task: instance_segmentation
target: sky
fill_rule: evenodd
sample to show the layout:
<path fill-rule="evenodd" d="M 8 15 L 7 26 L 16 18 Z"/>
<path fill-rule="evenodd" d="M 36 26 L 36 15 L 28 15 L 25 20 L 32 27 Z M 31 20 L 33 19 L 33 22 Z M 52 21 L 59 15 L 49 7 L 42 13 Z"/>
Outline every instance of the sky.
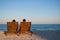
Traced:
<path fill-rule="evenodd" d="M 10 22 L 14 19 L 18 22 L 20 23 L 23 19 L 26 19 L 29 23 L 31 20 L 32 24 L 60 24 L 60 0 L 0 0 L 0 24 L 5 24 L 10 21 Z"/>

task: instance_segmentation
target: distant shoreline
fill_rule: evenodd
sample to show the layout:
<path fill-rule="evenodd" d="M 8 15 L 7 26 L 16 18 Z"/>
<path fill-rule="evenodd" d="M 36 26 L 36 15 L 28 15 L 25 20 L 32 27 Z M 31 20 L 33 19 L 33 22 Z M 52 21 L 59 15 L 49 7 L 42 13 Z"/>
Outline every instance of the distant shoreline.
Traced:
<path fill-rule="evenodd" d="M 44 24 L 47 25 L 53 25 L 51 24 Z M 33 24 L 31 25 L 35 25 L 37 24 Z M 57 24 L 52 24 L 55 25 Z M 18 25 L 20 25 L 19 23 Z M 1 24 L 0 23 L 0 25 L 1 25 Z M 59 23 L 59 25 L 60 25 L 60 24 Z"/>

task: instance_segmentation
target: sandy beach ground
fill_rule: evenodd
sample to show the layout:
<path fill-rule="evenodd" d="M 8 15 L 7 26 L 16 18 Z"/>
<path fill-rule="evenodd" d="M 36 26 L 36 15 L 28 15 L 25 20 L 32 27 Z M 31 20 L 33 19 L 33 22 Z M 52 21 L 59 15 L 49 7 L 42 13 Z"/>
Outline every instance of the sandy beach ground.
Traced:
<path fill-rule="evenodd" d="M 5 35 L 4 32 L 0 31 L 0 40 L 48 40 L 40 37 L 40 36 L 33 34 L 31 35 L 33 36 L 28 35 L 24 35 L 20 34 L 19 36 L 15 34 L 13 34 Z"/>

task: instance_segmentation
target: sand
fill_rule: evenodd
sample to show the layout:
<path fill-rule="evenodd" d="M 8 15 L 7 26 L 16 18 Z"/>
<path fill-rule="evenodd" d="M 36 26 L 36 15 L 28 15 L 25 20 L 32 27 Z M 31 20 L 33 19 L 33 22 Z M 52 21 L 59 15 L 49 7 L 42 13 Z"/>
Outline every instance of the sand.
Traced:
<path fill-rule="evenodd" d="M 34 34 L 31 35 L 33 36 L 27 35 L 20 34 L 19 37 L 17 34 L 13 34 L 5 35 L 4 32 L 0 31 L 0 40 L 47 40 L 43 38 L 41 38 L 41 37 Z"/>

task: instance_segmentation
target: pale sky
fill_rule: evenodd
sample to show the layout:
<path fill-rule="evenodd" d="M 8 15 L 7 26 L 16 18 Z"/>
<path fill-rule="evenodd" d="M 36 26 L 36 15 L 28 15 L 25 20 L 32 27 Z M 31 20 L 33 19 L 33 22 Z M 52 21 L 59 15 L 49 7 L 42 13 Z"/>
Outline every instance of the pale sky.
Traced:
<path fill-rule="evenodd" d="M 0 24 L 4 24 L 8 21 L 12 21 L 14 18 L 17 22 L 21 22 L 23 18 L 24 20 L 24 18 L 28 21 L 30 21 L 34 24 L 60 24 L 60 0 L 0 0 Z"/>

